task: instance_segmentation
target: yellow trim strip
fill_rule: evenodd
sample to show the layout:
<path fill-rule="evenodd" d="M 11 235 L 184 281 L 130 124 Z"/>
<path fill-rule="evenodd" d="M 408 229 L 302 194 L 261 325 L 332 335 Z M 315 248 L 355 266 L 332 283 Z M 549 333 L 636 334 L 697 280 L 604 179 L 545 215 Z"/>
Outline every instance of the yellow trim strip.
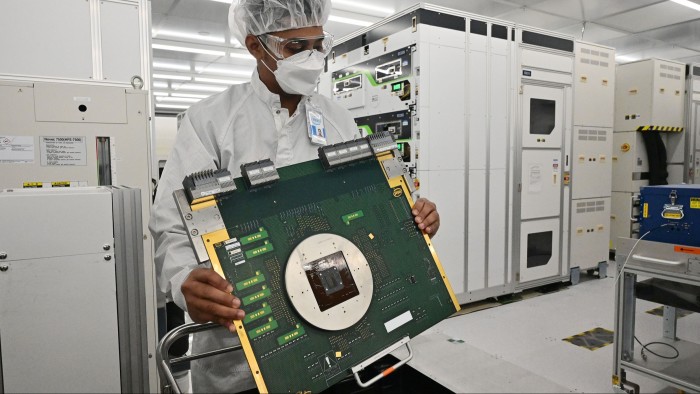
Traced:
<path fill-rule="evenodd" d="M 384 160 L 393 159 L 393 154 L 390 152 L 385 152 L 378 155 L 377 159 L 388 182 L 390 188 L 401 187 L 410 207 L 413 208 L 414 202 L 412 199 L 410 191 L 404 181 L 403 176 L 399 176 L 389 179 L 384 168 L 381 164 Z M 458 301 L 447 276 L 428 235 L 423 231 L 423 237 L 432 255 L 441 276 L 447 289 L 451 299 L 455 307 L 456 311 L 460 311 L 461 307 Z"/>
<path fill-rule="evenodd" d="M 264 380 L 256 359 L 249 339 L 241 321 L 239 320 L 234 320 L 235 327 L 248 362 L 258 389 L 262 393 L 268 393 Z M 220 262 L 214 248 L 214 244 L 228 240 L 230 237 L 226 229 L 222 229 L 214 232 L 203 235 L 202 237 L 213 268 L 221 277 L 225 278 Z"/>
<path fill-rule="evenodd" d="M 196 200 L 191 205 L 192 212 L 193 211 L 195 211 L 211 207 L 216 206 L 216 200 L 212 197 L 211 199 L 207 199 L 203 200 L 202 199 Z"/>

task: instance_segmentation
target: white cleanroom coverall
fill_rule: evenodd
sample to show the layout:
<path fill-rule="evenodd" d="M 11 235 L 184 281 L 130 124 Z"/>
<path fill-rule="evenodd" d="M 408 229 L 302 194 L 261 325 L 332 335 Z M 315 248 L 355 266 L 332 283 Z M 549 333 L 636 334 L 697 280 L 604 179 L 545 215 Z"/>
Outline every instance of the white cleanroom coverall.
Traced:
<path fill-rule="evenodd" d="M 270 92 L 254 71 L 251 83 L 235 85 L 221 93 L 203 100 L 189 108 L 179 128 L 173 150 L 170 154 L 160 180 L 150 224 L 150 229 L 156 243 L 156 264 L 159 269 L 159 286 L 182 309 L 187 310 L 181 286 L 191 271 L 198 266 L 195 256 L 172 195 L 174 190 L 181 189 L 184 177 L 192 173 L 208 169 L 226 168 L 236 177 L 240 176 L 240 164 L 270 158 L 278 168 L 318 158 L 318 146 L 311 143 L 308 136 L 306 106 L 308 100 L 322 110 L 328 145 L 359 137 L 355 123 L 349 112 L 325 97 L 317 94 L 302 98 L 295 113 L 290 115 L 281 105 L 279 96 Z M 242 352 L 234 352 L 192 362 L 192 386 L 194 392 L 207 392 L 240 391 L 256 387 Z M 239 342 L 237 337 L 222 327 L 214 331 L 194 334 L 193 353 L 230 346 Z"/>

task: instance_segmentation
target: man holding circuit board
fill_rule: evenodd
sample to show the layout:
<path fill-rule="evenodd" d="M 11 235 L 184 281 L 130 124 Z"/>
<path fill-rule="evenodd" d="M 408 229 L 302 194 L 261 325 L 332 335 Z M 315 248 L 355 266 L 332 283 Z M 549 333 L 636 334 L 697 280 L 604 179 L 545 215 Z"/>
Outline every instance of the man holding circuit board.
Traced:
<path fill-rule="evenodd" d="M 183 224 L 172 196 L 174 190 L 182 188 L 182 178 L 192 173 L 208 169 L 227 168 L 234 177 L 239 177 L 241 164 L 269 158 L 279 167 L 317 159 L 318 146 L 348 141 L 356 137 L 357 127 L 349 112 L 325 97 L 314 92 L 327 55 L 332 47 L 333 36 L 322 30 L 332 8 L 329 0 L 234 0 L 229 12 L 229 22 L 233 36 L 243 43 L 258 62 L 250 83 L 233 86 L 227 90 L 193 105 L 187 112 L 179 128 L 175 144 L 163 172 L 155 202 L 150 227 L 156 243 L 156 263 L 159 268 L 159 285 L 196 323 L 217 322 L 223 326 L 220 330 L 195 334 L 192 347 L 197 353 L 233 345 L 238 343 L 232 321 L 245 318 L 240 300 L 232 294 L 233 286 L 209 267 L 199 267 Z M 255 384 L 243 353 L 237 352 L 191 362 L 193 392 L 240 391 L 254 388 Z M 434 203 L 422 198 L 416 201 L 412 213 L 419 228 L 432 237 L 437 231 L 441 222 Z"/>

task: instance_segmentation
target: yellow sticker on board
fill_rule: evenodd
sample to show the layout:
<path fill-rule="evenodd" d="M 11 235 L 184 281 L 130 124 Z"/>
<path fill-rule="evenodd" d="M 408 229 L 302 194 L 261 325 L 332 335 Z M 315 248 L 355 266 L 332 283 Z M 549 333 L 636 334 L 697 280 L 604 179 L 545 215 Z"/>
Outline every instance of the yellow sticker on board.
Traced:
<path fill-rule="evenodd" d="M 643 218 L 648 218 L 648 203 L 644 203 L 643 208 Z"/>
<path fill-rule="evenodd" d="M 700 197 L 691 197 L 690 200 L 690 208 L 693 209 L 700 209 Z"/>

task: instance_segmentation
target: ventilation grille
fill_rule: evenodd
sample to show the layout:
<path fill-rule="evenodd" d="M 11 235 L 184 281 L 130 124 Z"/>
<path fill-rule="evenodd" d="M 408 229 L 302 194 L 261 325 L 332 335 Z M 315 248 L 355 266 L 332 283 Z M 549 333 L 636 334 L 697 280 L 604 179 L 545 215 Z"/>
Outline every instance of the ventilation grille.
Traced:
<path fill-rule="evenodd" d="M 590 64 L 594 66 L 599 66 L 604 68 L 608 68 L 611 64 L 606 60 L 610 58 L 610 54 L 608 52 L 595 50 L 591 50 L 587 48 L 581 47 L 581 54 L 590 55 L 590 57 L 581 57 L 581 63 L 586 64 Z M 601 59 L 607 59 L 602 61 Z M 597 58 L 602 58 L 600 59 L 596 59 Z"/>
<path fill-rule="evenodd" d="M 578 202 L 576 205 L 576 213 L 585 213 L 600 212 L 605 210 L 605 206 L 606 200 L 597 200 L 595 201 L 590 201 Z"/>
<path fill-rule="evenodd" d="M 605 130 L 583 129 L 579 129 L 578 134 L 578 140 L 583 141 L 606 141 L 608 132 Z"/>

